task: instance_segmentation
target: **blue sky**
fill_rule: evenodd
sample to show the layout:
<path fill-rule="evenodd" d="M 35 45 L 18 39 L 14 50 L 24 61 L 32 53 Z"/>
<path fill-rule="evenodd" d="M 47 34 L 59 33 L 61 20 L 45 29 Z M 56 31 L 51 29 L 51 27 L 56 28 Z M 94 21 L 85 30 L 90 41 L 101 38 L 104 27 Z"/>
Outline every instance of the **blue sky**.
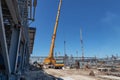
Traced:
<path fill-rule="evenodd" d="M 82 28 L 83 39 L 84 47 L 84 52 L 85 56 L 89 56 L 106 57 L 107 55 L 110 56 L 113 54 L 115 55 L 120 53 L 120 0 L 63 0 L 61 10 L 59 23 L 57 33 L 54 52 L 60 53 L 60 55 L 64 55 L 64 39 L 66 42 L 66 53 L 69 55 L 77 56 L 76 51 L 78 51 L 78 56 L 81 56 L 82 51 L 81 53 L 80 34 L 80 28 Z M 37 29 L 36 33 L 34 46 L 32 56 L 47 56 L 49 53 L 50 46 L 53 32 L 55 22 L 58 6 L 59 0 L 38 0 L 38 4 L 36 9 L 36 13 L 35 22 L 31 24 L 32 27 L 36 27 Z"/>

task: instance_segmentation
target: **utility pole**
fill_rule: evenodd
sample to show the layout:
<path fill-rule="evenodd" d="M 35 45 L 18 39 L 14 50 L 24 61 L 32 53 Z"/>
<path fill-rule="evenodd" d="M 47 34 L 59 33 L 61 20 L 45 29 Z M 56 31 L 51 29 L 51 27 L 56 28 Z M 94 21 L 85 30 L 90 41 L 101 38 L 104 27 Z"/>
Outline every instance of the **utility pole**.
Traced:
<path fill-rule="evenodd" d="M 66 55 L 66 41 L 64 39 L 64 55 Z"/>
<path fill-rule="evenodd" d="M 78 60 L 78 51 L 76 51 L 77 58 Z"/>
<path fill-rule="evenodd" d="M 55 52 L 55 57 L 57 57 L 57 52 Z"/>
<path fill-rule="evenodd" d="M 66 53 L 66 41 L 64 39 L 64 61 L 65 67 L 68 63 L 68 57 Z"/>

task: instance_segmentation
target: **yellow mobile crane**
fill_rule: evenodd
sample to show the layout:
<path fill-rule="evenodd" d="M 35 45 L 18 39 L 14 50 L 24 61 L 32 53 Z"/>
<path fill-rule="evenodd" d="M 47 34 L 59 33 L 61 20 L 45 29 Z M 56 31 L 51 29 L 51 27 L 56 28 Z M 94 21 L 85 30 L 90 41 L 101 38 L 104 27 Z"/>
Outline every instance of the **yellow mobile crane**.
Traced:
<path fill-rule="evenodd" d="M 48 66 L 46 67 L 52 67 L 50 66 L 55 67 L 63 67 L 65 65 L 63 64 L 57 64 L 55 59 L 54 58 L 53 54 L 54 50 L 55 41 L 56 37 L 56 33 L 58 25 L 59 18 L 61 5 L 62 1 L 63 0 L 60 0 L 58 8 L 57 17 L 56 15 L 56 20 L 54 28 L 53 37 L 52 35 L 52 40 L 50 48 L 49 56 L 48 57 L 44 59 L 44 64 Z"/>

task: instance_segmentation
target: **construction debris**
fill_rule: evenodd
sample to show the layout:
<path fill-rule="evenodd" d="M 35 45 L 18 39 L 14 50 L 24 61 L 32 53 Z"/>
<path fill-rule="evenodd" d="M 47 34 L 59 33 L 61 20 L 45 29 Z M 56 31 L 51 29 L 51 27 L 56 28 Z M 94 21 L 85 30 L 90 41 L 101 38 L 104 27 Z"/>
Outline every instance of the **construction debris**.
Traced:
<path fill-rule="evenodd" d="M 95 76 L 95 74 L 92 69 L 89 74 L 89 76 Z"/>
<path fill-rule="evenodd" d="M 112 76 L 102 75 L 98 76 L 102 79 L 107 80 L 120 80 L 120 77 Z"/>

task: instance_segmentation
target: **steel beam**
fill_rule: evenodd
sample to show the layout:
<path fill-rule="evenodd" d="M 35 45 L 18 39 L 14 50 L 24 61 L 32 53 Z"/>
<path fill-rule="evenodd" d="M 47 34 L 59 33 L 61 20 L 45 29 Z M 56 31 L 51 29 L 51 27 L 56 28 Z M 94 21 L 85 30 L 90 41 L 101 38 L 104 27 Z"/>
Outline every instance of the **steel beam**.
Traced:
<path fill-rule="evenodd" d="M 21 28 L 19 29 L 13 28 L 12 32 L 11 41 L 10 45 L 11 43 L 9 53 L 10 62 L 11 70 L 13 73 L 16 72 L 18 59 L 19 49 L 20 42 L 21 36 Z"/>
<path fill-rule="evenodd" d="M 15 24 L 19 23 L 18 22 L 18 20 L 17 15 L 15 10 L 17 10 L 14 8 L 19 6 L 14 6 L 13 1 L 14 0 L 5 0 L 9 9 L 10 13 Z M 16 2 L 16 4 L 17 4 L 17 3 Z"/>
<path fill-rule="evenodd" d="M 2 53 L 4 60 L 5 67 L 6 71 L 6 73 L 10 74 L 11 72 L 9 60 L 8 51 L 6 40 L 5 31 L 3 21 L 2 8 L 1 4 L 1 0 L 0 1 L 0 42 L 2 49 Z"/>
<path fill-rule="evenodd" d="M 30 57 L 29 48 L 28 48 L 28 45 L 26 46 L 26 53 L 25 53 L 25 58 L 24 57 L 25 61 L 24 61 L 24 64 L 25 66 L 28 66 L 28 63 L 29 63 L 29 57 Z M 28 44 L 28 43 L 27 43 Z"/>
<path fill-rule="evenodd" d="M 25 49 L 25 45 L 23 44 L 21 44 L 21 47 L 20 52 L 21 50 L 20 54 L 21 58 L 20 65 L 20 69 L 23 69 L 23 66 L 24 62 L 23 64 L 24 58 L 25 51 L 24 53 Z"/>
<path fill-rule="evenodd" d="M 23 69 L 25 65 L 25 59 L 26 61 L 25 56 L 27 47 L 25 42 L 24 47 L 24 52 L 22 56 L 23 56 L 22 65 L 22 69 Z"/>

